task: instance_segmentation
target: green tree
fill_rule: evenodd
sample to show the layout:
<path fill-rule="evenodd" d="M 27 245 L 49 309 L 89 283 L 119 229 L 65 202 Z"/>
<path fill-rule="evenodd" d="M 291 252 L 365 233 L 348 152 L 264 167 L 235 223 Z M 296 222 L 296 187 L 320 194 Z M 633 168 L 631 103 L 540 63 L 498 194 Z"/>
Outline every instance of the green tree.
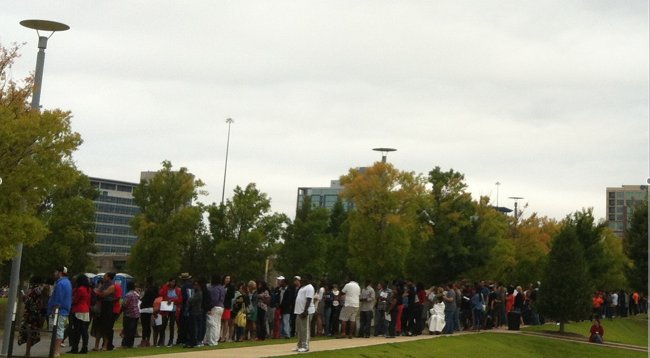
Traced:
<path fill-rule="evenodd" d="M 571 320 L 575 321 L 584 319 L 589 316 L 591 299 L 591 290 L 589 272 L 589 266 L 584 256 L 584 249 L 579 240 L 575 223 L 568 219 L 558 234 L 554 238 L 540 289 L 537 303 L 539 311 L 546 317 L 554 319 L 560 323 L 560 332 L 564 332 L 565 323 Z"/>
<path fill-rule="evenodd" d="M 586 260 L 589 268 L 590 282 L 593 289 L 608 289 L 610 284 L 615 284 L 611 280 L 616 276 L 623 277 L 625 263 L 623 255 L 616 255 L 616 252 L 608 252 L 607 239 L 607 223 L 603 222 L 596 224 L 593 215 L 592 209 L 583 210 L 573 214 L 570 221 L 576 228 L 577 235 L 579 240 L 583 246 Z M 611 243 L 610 241 L 610 248 L 615 248 Z"/>
<path fill-rule="evenodd" d="M 341 177 L 341 183 L 344 188 L 341 197 L 354 203 L 354 209 L 348 215 L 347 222 L 349 226 L 348 247 L 349 251 L 348 260 L 348 268 L 359 277 L 375 280 L 391 277 L 403 277 L 406 261 L 411 245 L 411 236 L 416 227 L 416 213 L 425 191 L 424 180 L 411 172 L 403 172 L 386 163 L 376 163 L 372 166 L 363 170 L 351 169 L 347 175 Z"/>
<path fill-rule="evenodd" d="M 634 212 L 630 220 L 630 227 L 625 231 L 625 235 L 623 241 L 625 252 L 631 261 L 631 263 L 626 271 L 626 275 L 629 283 L 632 288 L 641 292 L 648 293 L 648 203 L 647 201 L 635 208 Z"/>
<path fill-rule="evenodd" d="M 326 244 L 326 254 L 323 275 L 331 282 L 342 282 L 345 278 L 345 274 L 349 271 L 347 266 L 348 258 L 348 246 L 349 226 L 347 223 L 347 213 L 344 208 L 343 202 L 339 198 L 332 208 L 330 213 L 327 231 L 329 238 Z"/>
<path fill-rule="evenodd" d="M 90 183 L 88 177 L 76 171 L 76 180 L 68 185 L 55 187 L 44 203 L 40 206 L 39 215 L 47 225 L 49 232 L 45 239 L 30 247 L 24 249 L 21 274 L 24 278 L 34 275 L 49 274 L 53 267 L 66 265 L 71 273 L 91 272 L 95 269 L 92 261 L 88 254 L 95 251 L 95 238 L 94 227 L 95 205 L 93 201 L 98 196 L 98 192 Z"/>
<path fill-rule="evenodd" d="M 239 185 L 235 188 L 233 198 L 228 200 L 223 205 L 213 205 L 208 208 L 210 227 L 215 246 L 214 250 L 217 263 L 216 268 L 217 272 L 231 275 L 234 280 L 245 280 L 261 278 L 265 272 L 266 260 L 276 253 L 278 243 L 284 235 L 285 228 L 289 221 L 285 214 L 272 213 L 270 201 L 266 194 L 259 191 L 254 183 L 250 183 L 243 190 Z"/>
<path fill-rule="evenodd" d="M 515 227 L 515 223 L 514 218 L 509 217 L 510 222 L 514 235 L 507 240 L 512 242 L 514 250 L 514 264 L 509 272 L 503 277 L 504 282 L 520 284 L 523 286 L 541 280 L 544 273 L 547 256 L 550 250 L 552 238 L 558 233 L 560 226 L 556 221 L 545 217 L 540 217 L 534 213 L 525 219 L 520 218 Z"/>
<path fill-rule="evenodd" d="M 477 265 L 469 269 L 465 276 L 475 281 L 489 279 L 503 281 L 507 274 L 509 273 L 516 260 L 515 251 L 512 241 L 507 237 L 508 229 L 508 222 L 509 218 L 493 208 L 490 204 L 488 197 L 480 197 L 479 202 L 475 202 L 475 213 L 476 229 L 474 250 L 478 250 L 482 257 Z"/>
<path fill-rule="evenodd" d="M 284 243 L 281 247 L 278 254 L 278 270 L 286 275 L 310 273 L 317 278 L 323 277 L 326 267 L 326 256 L 327 242 L 331 239 L 327 231 L 329 224 L 329 213 L 327 209 L 323 208 L 312 208 L 311 202 L 309 197 L 305 197 L 302 207 L 298 211 L 295 220 L 287 228 Z"/>
<path fill-rule="evenodd" d="M 423 274 L 435 283 L 441 283 L 451 281 L 469 273 L 474 268 L 484 266 L 488 260 L 490 246 L 495 244 L 489 234 L 488 226 L 483 224 L 489 218 L 479 216 L 478 205 L 472 199 L 470 193 L 465 190 L 467 186 L 464 181 L 464 175 L 451 169 L 445 172 L 436 166 L 429 174 L 428 180 L 432 187 L 424 207 L 420 215 L 421 220 L 428 222 L 431 229 L 423 244 L 418 248 L 421 252 L 415 265 L 421 269 Z M 484 226 L 486 235 L 478 235 L 480 226 Z"/>
<path fill-rule="evenodd" d="M 7 48 L 0 45 L 0 175 L 3 181 L 0 187 L 0 262 L 15 256 L 14 248 L 17 243 L 22 242 L 27 246 L 31 246 L 45 238 L 49 231 L 46 224 L 39 215 L 39 209 L 57 186 L 67 186 L 76 180 L 72 154 L 82 142 L 80 135 L 72 131 L 70 122 L 71 114 L 57 109 L 40 111 L 30 108 L 28 102 L 33 86 L 33 80 L 30 76 L 20 83 L 15 82 L 11 77 L 11 68 L 18 55 L 18 46 Z"/>
<path fill-rule="evenodd" d="M 188 247 L 199 231 L 202 219 L 202 206 L 192 204 L 197 200 L 200 193 L 198 189 L 204 185 L 184 168 L 177 171 L 172 170 L 172 164 L 168 161 L 164 161 L 161 169 L 149 180 L 143 180 L 134 191 L 134 201 L 142 211 L 131 220 L 131 226 L 138 239 L 133 247 L 127 263 L 129 270 L 137 277 L 141 279 L 151 276 L 159 280 L 166 279 L 181 271 L 182 255 L 184 249 Z"/>

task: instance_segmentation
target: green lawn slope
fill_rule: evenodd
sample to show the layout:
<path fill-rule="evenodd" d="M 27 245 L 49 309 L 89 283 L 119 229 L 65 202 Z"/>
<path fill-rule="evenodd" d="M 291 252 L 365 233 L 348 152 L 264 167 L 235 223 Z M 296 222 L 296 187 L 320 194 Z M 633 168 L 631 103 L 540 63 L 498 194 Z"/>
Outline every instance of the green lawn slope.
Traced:
<path fill-rule="evenodd" d="M 618 318 L 611 320 L 600 320 L 605 330 L 604 338 L 605 342 L 620 343 L 648 347 L 648 324 L 647 315 L 638 315 L 632 317 L 622 318 Z M 588 321 L 572 323 L 565 325 L 565 332 L 570 333 L 579 334 L 586 339 L 589 337 L 589 333 L 592 323 Z M 532 326 L 522 329 L 528 331 L 550 333 L 558 333 L 559 327 L 553 324 L 549 324 L 541 326 Z"/>

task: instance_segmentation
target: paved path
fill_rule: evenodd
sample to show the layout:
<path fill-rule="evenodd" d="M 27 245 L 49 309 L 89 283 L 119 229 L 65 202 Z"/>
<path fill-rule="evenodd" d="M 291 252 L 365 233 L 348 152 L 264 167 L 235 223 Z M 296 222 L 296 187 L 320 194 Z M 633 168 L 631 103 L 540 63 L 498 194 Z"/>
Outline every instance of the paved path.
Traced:
<path fill-rule="evenodd" d="M 289 343 L 237 348 L 232 348 L 215 351 L 216 350 L 190 351 L 181 355 L 184 357 L 198 358 L 207 357 L 249 358 L 260 357 L 270 357 L 297 354 L 293 349 L 297 346 L 295 342 Z M 310 342 L 310 352 L 324 351 L 353 348 L 391 343 L 406 342 L 425 339 L 439 338 L 444 336 L 421 335 L 412 337 L 398 337 L 389 339 L 382 337 L 343 339 L 329 339 L 313 341 Z M 147 358 L 178 357 L 179 353 L 171 354 L 143 356 Z M 454 335 L 472 334 L 459 332 Z"/>

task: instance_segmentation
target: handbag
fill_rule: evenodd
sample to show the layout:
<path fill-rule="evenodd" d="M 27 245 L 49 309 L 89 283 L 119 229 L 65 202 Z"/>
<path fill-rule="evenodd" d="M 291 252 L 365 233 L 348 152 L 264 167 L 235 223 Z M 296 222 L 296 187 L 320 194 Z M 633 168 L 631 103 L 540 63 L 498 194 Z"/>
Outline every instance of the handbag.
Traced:
<path fill-rule="evenodd" d="M 235 323 L 238 327 L 242 327 L 242 328 L 246 326 L 247 319 L 246 310 L 243 306 L 238 312 L 235 318 Z"/>

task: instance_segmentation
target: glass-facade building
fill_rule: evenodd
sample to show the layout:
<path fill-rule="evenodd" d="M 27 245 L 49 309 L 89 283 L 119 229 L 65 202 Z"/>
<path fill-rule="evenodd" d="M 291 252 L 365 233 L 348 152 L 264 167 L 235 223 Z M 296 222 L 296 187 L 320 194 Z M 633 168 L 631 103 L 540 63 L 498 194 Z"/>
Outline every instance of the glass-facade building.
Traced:
<path fill-rule="evenodd" d="M 96 213 L 95 216 L 95 226 L 97 255 L 128 255 L 130 249 L 138 239 L 131 229 L 129 222 L 140 210 L 138 206 L 134 203 L 133 194 L 133 189 L 139 184 L 107 179 L 94 178 L 90 178 L 91 183 L 99 192 L 99 196 L 95 202 Z"/>
<path fill-rule="evenodd" d="M 330 211 L 337 201 L 343 189 L 338 180 L 332 180 L 329 187 L 299 187 L 297 195 L 297 210 L 301 210 L 305 197 L 309 197 L 311 200 L 311 204 L 312 208 L 326 208 Z M 343 202 L 344 209 L 347 211 L 353 208 L 353 204 L 350 202 Z"/>
<path fill-rule="evenodd" d="M 648 185 L 624 185 L 621 187 L 610 187 L 606 188 L 606 194 L 607 206 L 606 215 L 609 227 L 619 236 L 623 236 L 625 229 L 629 227 L 629 221 L 636 207 L 648 198 Z"/>

